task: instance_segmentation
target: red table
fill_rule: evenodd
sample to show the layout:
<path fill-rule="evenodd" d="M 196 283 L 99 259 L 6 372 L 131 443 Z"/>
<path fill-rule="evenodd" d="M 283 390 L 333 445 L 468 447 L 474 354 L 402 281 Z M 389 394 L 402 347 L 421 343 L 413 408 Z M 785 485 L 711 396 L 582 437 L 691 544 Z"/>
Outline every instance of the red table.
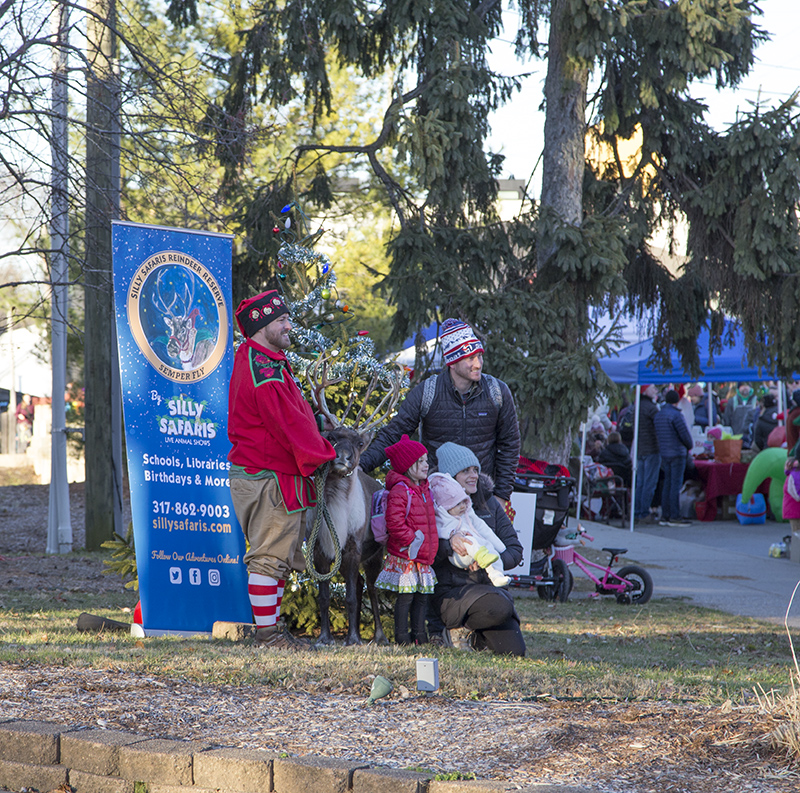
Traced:
<path fill-rule="evenodd" d="M 741 493 L 748 466 L 744 463 L 717 463 L 711 460 L 694 460 L 699 475 L 704 485 L 706 496 L 706 502 L 698 502 L 698 515 L 703 514 L 702 521 L 712 521 L 716 519 L 717 513 L 717 498 L 724 496 L 735 496 Z M 769 485 L 768 479 L 757 488 L 757 492 L 768 495 Z"/>

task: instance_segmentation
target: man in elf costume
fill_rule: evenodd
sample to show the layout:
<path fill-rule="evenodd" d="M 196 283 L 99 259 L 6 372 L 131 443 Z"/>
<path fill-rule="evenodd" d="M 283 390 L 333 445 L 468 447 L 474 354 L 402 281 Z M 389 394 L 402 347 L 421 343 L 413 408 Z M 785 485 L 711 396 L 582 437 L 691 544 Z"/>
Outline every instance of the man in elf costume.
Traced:
<path fill-rule="evenodd" d="M 311 476 L 319 466 L 335 457 L 334 448 L 320 435 L 312 410 L 296 382 L 284 352 L 291 344 L 289 335 L 292 325 L 286 305 L 277 291 L 272 290 L 242 301 L 236 311 L 236 320 L 246 339 L 236 352 L 229 394 L 228 434 L 233 447 L 228 456 L 231 494 L 236 514 L 250 546 L 244 558 L 248 568 L 248 592 L 257 629 L 255 643 L 268 647 L 294 649 L 301 645 L 285 628 L 279 617 L 285 581 L 290 571 L 305 569 L 302 547 L 306 521 L 306 510 L 317 503 Z"/>

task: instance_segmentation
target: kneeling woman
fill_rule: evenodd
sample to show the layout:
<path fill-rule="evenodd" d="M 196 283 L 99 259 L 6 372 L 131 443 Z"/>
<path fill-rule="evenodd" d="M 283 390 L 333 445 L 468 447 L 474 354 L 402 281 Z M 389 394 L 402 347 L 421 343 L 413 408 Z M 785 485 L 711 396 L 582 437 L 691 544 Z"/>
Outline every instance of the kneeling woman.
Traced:
<path fill-rule="evenodd" d="M 453 553 L 464 554 L 467 547 L 457 533 L 448 539 L 441 539 L 433 567 L 437 577 L 433 598 L 433 603 L 456 646 L 464 646 L 465 634 L 475 634 L 471 641 L 475 649 L 488 649 L 498 654 L 525 656 L 526 649 L 513 599 L 507 590 L 493 586 L 485 571 L 474 563 L 467 569 L 459 569 L 448 560 Z M 437 449 L 438 471 L 452 475 L 470 496 L 476 515 L 486 522 L 507 548 L 500 556 L 504 569 L 513 569 L 522 561 L 523 550 L 516 531 L 501 505 L 492 494 L 492 483 L 489 477 L 480 473 L 480 463 L 472 451 L 465 447 L 449 442 Z"/>

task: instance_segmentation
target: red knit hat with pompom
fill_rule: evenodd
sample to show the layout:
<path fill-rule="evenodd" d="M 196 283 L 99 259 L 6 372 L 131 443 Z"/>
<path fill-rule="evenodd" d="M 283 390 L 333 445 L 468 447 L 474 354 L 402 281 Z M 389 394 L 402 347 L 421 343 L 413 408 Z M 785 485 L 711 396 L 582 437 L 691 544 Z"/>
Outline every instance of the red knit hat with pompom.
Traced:
<path fill-rule="evenodd" d="M 404 434 L 399 442 L 385 448 L 385 451 L 390 461 L 392 469 L 398 473 L 404 474 L 422 457 L 427 455 L 427 449 L 423 444 L 417 441 L 410 439 L 408 435 Z"/>

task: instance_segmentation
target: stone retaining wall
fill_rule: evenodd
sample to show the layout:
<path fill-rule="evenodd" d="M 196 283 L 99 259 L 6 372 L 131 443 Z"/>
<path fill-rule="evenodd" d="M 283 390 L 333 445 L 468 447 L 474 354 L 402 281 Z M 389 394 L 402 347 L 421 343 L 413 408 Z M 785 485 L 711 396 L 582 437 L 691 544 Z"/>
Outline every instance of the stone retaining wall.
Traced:
<path fill-rule="evenodd" d="M 374 767 L 364 764 L 310 756 L 284 757 L 264 751 L 210 746 L 203 743 L 153 739 L 122 731 L 95 729 L 72 729 L 53 723 L 34 721 L 0 721 L 0 789 L 15 791 L 67 791 L 71 788 L 74 793 L 346 793 L 502 793 L 521 789 L 515 785 L 495 782 L 434 780 L 432 775 Z M 535 793 L 589 793 L 578 788 L 544 784 L 523 789 Z"/>

